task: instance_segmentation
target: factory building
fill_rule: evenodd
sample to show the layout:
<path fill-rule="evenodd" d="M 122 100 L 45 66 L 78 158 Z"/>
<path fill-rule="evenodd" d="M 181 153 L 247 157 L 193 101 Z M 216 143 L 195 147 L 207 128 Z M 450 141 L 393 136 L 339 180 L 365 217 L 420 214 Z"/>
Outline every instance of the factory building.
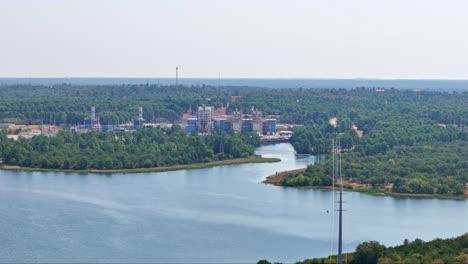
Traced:
<path fill-rule="evenodd" d="M 207 106 L 203 104 L 202 106 L 198 107 L 197 116 L 197 121 L 198 119 L 197 126 L 198 132 L 203 133 L 207 133 L 211 131 L 212 130 L 213 122 L 212 123 L 213 115 L 213 107 L 209 106 Z"/>
<path fill-rule="evenodd" d="M 113 131 L 113 125 L 102 125 L 101 127 L 102 131 Z"/>
<path fill-rule="evenodd" d="M 263 123 L 263 134 L 268 135 L 270 135 L 276 132 L 276 119 L 265 119 L 265 121 Z"/>
<path fill-rule="evenodd" d="M 241 132 L 243 133 L 247 133 L 254 132 L 253 129 L 253 119 L 248 118 L 246 119 L 242 119 L 242 123 Z"/>
<path fill-rule="evenodd" d="M 252 108 L 251 112 L 252 118 L 252 132 L 262 133 L 263 131 L 263 117 L 262 113 L 258 111 L 253 107 Z"/>
<path fill-rule="evenodd" d="M 242 129 L 242 113 L 236 110 L 233 114 L 231 120 L 233 132 L 234 131 L 238 133 L 241 133 Z"/>
<path fill-rule="evenodd" d="M 195 131 L 197 131 L 197 126 L 198 120 L 195 118 L 188 118 L 187 121 L 185 128 L 185 130 L 187 133 L 191 133 Z"/>
<path fill-rule="evenodd" d="M 222 115 L 218 117 L 214 117 L 214 108 L 210 106 L 202 105 L 198 109 L 196 118 L 187 118 L 185 124 L 185 131 L 189 133 L 196 131 L 200 133 L 208 133 L 212 131 L 220 131 L 227 132 L 231 130 L 238 133 L 248 133 L 253 132 L 261 134 L 273 134 L 277 131 L 276 124 L 276 119 L 270 118 L 267 119 L 262 116 L 264 115 L 253 107 L 252 106 L 250 114 L 244 114 L 236 109 L 231 116 Z"/>
<path fill-rule="evenodd" d="M 227 131 L 231 130 L 231 120 L 224 118 L 217 118 L 213 119 L 213 127 L 214 131 L 223 132 L 229 132 Z"/>

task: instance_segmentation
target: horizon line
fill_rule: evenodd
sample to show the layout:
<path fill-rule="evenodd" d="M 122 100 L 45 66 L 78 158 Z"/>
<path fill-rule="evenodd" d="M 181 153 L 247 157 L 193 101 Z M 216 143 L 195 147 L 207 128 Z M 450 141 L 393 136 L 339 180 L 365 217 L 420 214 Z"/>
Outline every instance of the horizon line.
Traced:
<path fill-rule="evenodd" d="M 387 78 L 365 77 L 220 77 L 180 77 L 179 75 L 178 79 L 204 79 L 217 80 L 222 79 L 245 80 L 253 80 L 257 79 L 270 80 L 372 80 L 395 81 L 400 81 L 398 80 L 407 81 L 468 81 L 468 79 L 434 78 Z M 127 76 L 118 76 L 120 77 L 112 76 L 75 76 L 71 77 L 67 76 L 49 76 L 45 77 L 41 76 L 28 76 L 30 77 L 22 76 L 18 77 L 0 76 L 0 79 L 175 79 L 175 76 L 149 77 L 141 77 L 135 76 L 131 77 Z"/>

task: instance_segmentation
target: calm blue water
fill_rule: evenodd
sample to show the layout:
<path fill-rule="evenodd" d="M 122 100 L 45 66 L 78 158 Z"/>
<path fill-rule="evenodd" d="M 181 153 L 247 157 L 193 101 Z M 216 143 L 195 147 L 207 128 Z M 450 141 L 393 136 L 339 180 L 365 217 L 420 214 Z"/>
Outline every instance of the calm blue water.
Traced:
<path fill-rule="evenodd" d="M 414 79 L 410 80 L 400 79 L 329 79 L 315 78 L 293 79 L 283 78 L 285 79 L 266 79 L 244 78 L 179 78 L 179 84 L 184 85 L 202 85 L 225 86 L 245 86 L 256 87 L 279 88 L 342 88 L 349 89 L 359 87 L 379 87 L 403 89 L 412 89 L 446 91 L 464 91 L 468 90 L 468 80 L 422 80 Z M 67 83 L 81 85 L 108 85 L 131 84 L 150 84 L 171 85 L 175 84 L 175 78 L 0 78 L 0 85 L 5 84 L 36 84 L 49 85 Z"/>
<path fill-rule="evenodd" d="M 248 164 L 216 167 L 207 169 L 154 173 L 100 175 L 90 174 L 0 171 L 0 262 L 254 262 L 264 258 L 275 261 L 291 262 L 309 257 L 329 255 L 331 247 L 331 239 L 335 237 L 333 203 L 333 192 L 284 188 L 261 184 L 261 180 L 277 171 L 303 167 L 315 159 L 311 156 L 296 157 L 289 143 L 260 147 L 257 152 L 265 156 L 282 158 L 282 162 L 274 164 Z M 345 251 L 351 251 L 360 241 L 377 240 L 389 245 L 401 244 L 404 239 L 422 238 L 426 240 L 438 237 L 446 238 L 458 235 L 468 231 L 468 201 L 379 197 L 356 193 L 346 193 L 345 234 Z"/>

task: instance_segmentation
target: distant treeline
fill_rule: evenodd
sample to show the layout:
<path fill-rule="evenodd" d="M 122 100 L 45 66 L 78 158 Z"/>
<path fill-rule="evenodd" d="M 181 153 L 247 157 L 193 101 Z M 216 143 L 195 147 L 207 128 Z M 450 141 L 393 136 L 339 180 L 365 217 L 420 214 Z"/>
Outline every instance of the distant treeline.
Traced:
<path fill-rule="evenodd" d="M 184 88 L 167 86 L 161 87 L 154 85 L 89 86 L 78 86 L 63 84 L 64 85 L 42 86 L 17 85 L 7 86 L 0 86 L 0 122 L 8 121 L 23 124 L 82 124 L 85 117 L 89 116 L 90 106 L 95 106 L 99 118 L 102 124 L 117 124 L 130 121 L 133 117 L 138 115 L 138 107 L 143 107 L 145 119 L 150 122 L 158 118 L 162 118 L 173 121 L 181 118 L 183 113 L 195 108 L 203 103 L 208 103 L 214 106 L 219 107 L 228 103 L 230 99 L 230 91 L 222 91 L 212 87 L 201 88 L 189 87 Z"/>
<path fill-rule="evenodd" d="M 229 113 L 237 109 L 248 113 L 252 106 L 269 115 L 281 115 L 281 121 L 300 124 L 326 125 L 331 116 L 338 117 L 340 129 L 348 129 L 353 122 L 366 133 L 369 125 L 381 118 L 399 114 L 411 114 L 418 118 L 427 118 L 439 123 L 467 126 L 468 118 L 467 108 L 468 92 L 445 92 L 411 91 L 392 89 L 377 93 L 375 89 L 359 88 L 350 90 L 342 89 L 276 89 L 244 87 L 182 86 L 137 85 L 81 85 L 60 84 L 51 86 L 35 85 L 0 85 L 0 122 L 11 121 L 18 123 L 31 124 L 49 123 L 61 124 L 65 123 L 80 124 L 87 115 L 91 106 L 96 106 L 97 113 L 103 124 L 116 124 L 128 121 L 138 113 L 138 107 L 144 107 L 144 118 L 149 121 L 159 118 L 163 118 L 173 121 L 181 118 L 183 113 L 196 110 L 197 105 L 205 104 L 217 107 L 226 106 Z"/>
<path fill-rule="evenodd" d="M 467 90 L 468 84 L 468 80 L 442 80 L 416 79 L 412 80 L 404 79 L 367 79 L 363 78 L 355 79 L 339 79 L 313 78 L 307 79 L 283 78 L 279 79 L 267 78 L 179 78 L 179 83 L 187 86 L 196 85 L 201 86 L 205 85 L 212 86 L 242 86 L 257 87 L 280 88 L 299 88 L 316 89 L 337 88 L 335 87 L 350 89 L 357 87 L 380 87 L 404 89 L 419 89 L 423 88 L 427 90 L 440 91 L 452 91 L 456 90 L 460 91 Z M 19 84 L 46 85 L 53 85 L 59 83 L 64 83 L 78 85 L 120 85 L 125 84 L 129 85 L 142 84 L 152 84 L 171 85 L 175 83 L 175 78 L 132 78 L 90 77 L 54 78 L 37 78 L 33 77 L 27 78 L 16 78 L 0 77 L 0 84 L 6 84 L 10 85 Z"/>
<path fill-rule="evenodd" d="M 20 138 L 16 141 L 6 138 L 6 130 L 0 131 L 0 158 L 5 164 L 36 168 L 85 170 L 90 169 L 121 169 L 146 168 L 197 163 L 252 156 L 256 146 L 260 145 L 260 138 L 255 134 L 215 134 L 202 136 L 183 132 L 179 126 L 174 126 L 170 129 L 139 129 L 133 133 L 119 132 L 81 133 L 59 132 L 55 137 L 36 136 L 31 139 Z"/>
<path fill-rule="evenodd" d="M 352 90 L 340 89 L 257 89 L 240 91 L 241 97 L 230 105 L 246 112 L 252 104 L 265 113 L 281 115 L 282 121 L 292 123 L 318 125 L 326 125 L 331 117 L 337 117 L 339 127 L 341 131 L 349 129 L 353 123 L 357 125 L 359 129 L 367 133 L 371 126 L 380 119 L 385 119 L 392 116 L 404 114 L 409 114 L 417 118 L 427 118 L 436 122 L 460 127 L 468 125 L 468 91 L 448 93 L 444 92 L 415 91 L 391 89 L 380 92 L 367 88 L 357 88 Z"/>

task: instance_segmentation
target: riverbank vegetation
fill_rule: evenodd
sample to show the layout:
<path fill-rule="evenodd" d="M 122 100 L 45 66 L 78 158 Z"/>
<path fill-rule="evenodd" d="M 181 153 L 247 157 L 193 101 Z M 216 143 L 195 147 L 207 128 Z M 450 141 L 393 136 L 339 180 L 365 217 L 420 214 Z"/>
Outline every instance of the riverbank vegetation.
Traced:
<path fill-rule="evenodd" d="M 88 170 L 60 169 L 37 168 L 14 166 L 8 165 L 0 166 L 0 168 L 4 170 L 19 171 L 55 171 L 62 172 L 95 173 L 109 174 L 110 173 L 132 173 L 155 172 L 161 172 L 179 170 L 187 170 L 207 168 L 216 166 L 227 165 L 231 165 L 251 163 L 267 163 L 278 162 L 282 160 L 275 158 L 266 158 L 259 156 L 252 156 L 254 157 L 243 158 L 239 158 L 206 162 L 188 164 L 180 165 L 176 165 L 157 167 L 144 168 L 122 169 L 86 169 Z"/>
<path fill-rule="evenodd" d="M 308 154 L 329 154 L 332 150 L 333 139 L 338 132 L 342 154 L 342 171 L 348 186 L 360 191 L 391 194 L 454 196 L 462 196 L 466 191 L 465 186 L 468 182 L 467 162 L 468 158 L 467 148 L 468 136 L 466 122 L 468 118 L 468 93 L 457 94 L 388 90 L 380 92 L 369 89 L 357 89 L 352 91 L 341 90 L 329 91 L 315 99 L 295 97 L 296 107 L 289 102 L 290 109 L 297 109 L 295 115 L 290 117 L 293 122 L 301 120 L 306 126 L 295 128 L 291 142 L 297 153 Z M 325 163 L 310 165 L 304 172 L 290 173 L 274 180 L 283 186 L 304 187 L 326 187 L 332 185 L 331 172 L 333 166 L 330 160 Z M 331 117 L 337 117 L 336 126 L 330 121 Z M 268 107 L 275 106 L 275 100 L 269 95 L 272 101 Z M 278 101 L 286 100 L 286 96 Z"/>
<path fill-rule="evenodd" d="M 459 140 L 447 143 L 439 142 L 428 145 L 424 144 L 413 146 L 400 146 L 381 154 L 367 156 L 363 156 L 356 152 L 342 154 L 342 168 L 344 179 L 348 182 L 354 182 L 366 187 L 378 189 L 383 192 L 389 191 L 395 193 L 453 195 L 464 195 L 464 185 L 468 180 L 468 142 Z M 309 165 L 304 172 L 290 174 L 279 181 L 280 185 L 301 187 L 308 186 L 330 186 L 333 165 L 331 159 L 321 163 Z"/>
<path fill-rule="evenodd" d="M 429 263 L 438 264 L 463 264 L 468 263 L 468 233 L 455 238 L 445 239 L 437 239 L 427 242 L 417 239 L 411 242 L 406 239 L 401 246 L 387 247 L 375 241 L 366 242 L 359 244 L 356 248 L 355 252 L 344 254 L 349 264 L 425 264 Z M 336 256 L 331 256 L 326 258 L 317 258 L 296 262 L 299 264 L 308 264 L 337 263 Z"/>
<path fill-rule="evenodd" d="M 178 165 L 254 157 L 254 148 L 260 144 L 260 138 L 255 134 L 236 134 L 232 133 L 204 135 L 188 134 L 182 131 L 179 126 L 174 126 L 170 129 L 139 129 L 133 133 L 119 132 L 115 131 L 109 132 L 72 133 L 64 131 L 59 132 L 56 137 L 36 136 L 31 139 L 20 138 L 16 141 L 6 138 L 6 131 L 0 132 L 0 159 L 7 165 L 34 168 L 71 170 L 87 170 L 91 169 L 106 170 L 164 167 Z"/>

